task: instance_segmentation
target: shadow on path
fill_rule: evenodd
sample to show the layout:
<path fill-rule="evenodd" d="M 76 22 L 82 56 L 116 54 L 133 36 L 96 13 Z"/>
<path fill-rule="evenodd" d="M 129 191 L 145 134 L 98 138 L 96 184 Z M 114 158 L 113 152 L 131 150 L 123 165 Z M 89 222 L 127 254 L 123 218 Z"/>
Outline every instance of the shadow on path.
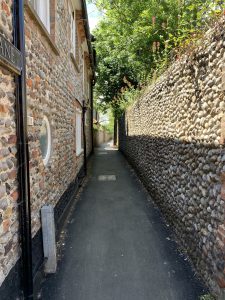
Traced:
<path fill-rule="evenodd" d="M 67 225 L 67 235 L 63 252 L 63 256 L 59 261 L 57 274 L 49 276 L 42 285 L 42 299 L 67 300 L 178 300 L 197 300 L 204 292 L 204 287 L 193 273 L 189 264 L 185 257 L 180 255 L 175 244 L 171 239 L 169 229 L 164 222 L 160 214 L 131 170 L 123 156 L 115 149 L 102 147 L 97 149 L 91 161 L 91 173 L 88 184 L 84 189 Z"/>

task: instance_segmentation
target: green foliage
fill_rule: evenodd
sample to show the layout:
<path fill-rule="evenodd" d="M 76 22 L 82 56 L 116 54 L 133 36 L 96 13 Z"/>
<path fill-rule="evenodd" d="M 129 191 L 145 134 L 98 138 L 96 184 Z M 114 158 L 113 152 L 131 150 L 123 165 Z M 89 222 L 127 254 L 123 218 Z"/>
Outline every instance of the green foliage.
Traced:
<path fill-rule="evenodd" d="M 224 1 L 218 0 L 106 0 L 96 0 L 95 3 L 99 9 L 103 11 L 104 16 L 94 33 L 96 40 L 94 44 L 97 54 L 97 82 L 95 91 L 95 95 L 99 108 L 104 111 L 111 107 L 115 116 L 121 113 L 128 103 L 132 101 L 144 86 L 167 68 L 168 64 L 182 53 L 182 49 L 197 39 L 210 20 L 215 17 L 218 18 L 224 7 Z"/>
<path fill-rule="evenodd" d="M 215 300 L 215 298 L 210 294 L 205 295 L 201 296 L 199 300 Z"/>
<path fill-rule="evenodd" d="M 114 129 L 114 115 L 111 108 L 106 111 L 104 111 L 104 122 L 101 121 L 93 125 L 94 130 L 98 131 L 99 130 L 104 130 L 108 132 L 109 133 L 113 133 Z M 100 111 L 100 117 L 102 117 L 103 116 L 101 112 L 101 107 L 95 103 L 94 102 L 95 111 L 96 109 L 99 113 Z M 107 121 L 108 119 L 108 123 Z"/>
<path fill-rule="evenodd" d="M 112 134 L 114 130 L 114 117 L 111 109 L 110 111 L 109 109 L 108 113 L 108 117 L 109 121 L 108 124 L 105 125 L 105 127 L 106 131 Z"/>
<path fill-rule="evenodd" d="M 119 104 L 119 108 L 117 108 L 116 112 L 115 110 L 115 114 L 117 117 L 121 116 L 125 109 L 130 105 L 137 99 L 139 98 L 142 93 L 143 93 L 144 89 L 136 89 L 132 86 L 124 89 L 120 95 L 118 96 L 117 100 Z"/>

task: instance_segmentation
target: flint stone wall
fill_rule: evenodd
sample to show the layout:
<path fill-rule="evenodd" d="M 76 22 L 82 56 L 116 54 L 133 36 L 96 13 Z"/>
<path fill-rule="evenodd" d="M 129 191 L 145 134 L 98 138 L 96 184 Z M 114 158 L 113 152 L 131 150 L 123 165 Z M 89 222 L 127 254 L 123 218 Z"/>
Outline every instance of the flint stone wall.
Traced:
<path fill-rule="evenodd" d="M 38 257 L 42 254 L 42 249 L 40 229 L 40 208 L 47 203 L 56 206 L 70 185 L 76 178 L 82 167 L 84 159 L 83 153 L 76 157 L 76 111 L 82 109 L 81 105 L 84 99 L 83 92 L 83 65 L 84 61 L 83 50 L 84 36 L 77 35 L 78 54 L 76 64 L 71 58 L 69 1 L 63 0 L 57 1 L 51 0 L 52 15 L 51 20 L 51 34 L 48 36 L 28 4 L 25 5 L 25 21 L 27 88 L 28 117 L 33 120 L 28 127 L 30 162 L 31 204 L 32 224 L 32 236 L 37 239 L 38 245 L 33 245 Z M 2 290 L 1 287 L 5 285 L 5 279 L 16 263 L 20 255 L 18 211 L 19 196 L 17 180 L 16 140 L 15 109 L 15 87 L 13 75 L 5 69 L 0 66 L 0 294 Z M 7 39 L 12 42 L 12 12 L 13 0 L 0 0 L 0 32 L 4 34 Z M 47 165 L 44 165 L 40 147 L 40 131 L 44 115 L 48 117 L 51 127 L 51 140 L 52 146 L 50 159 Z M 91 151 L 91 111 L 90 102 L 86 114 L 86 130 L 87 156 Z M 33 253 L 34 264 L 36 269 L 35 253 Z"/>
<path fill-rule="evenodd" d="M 119 147 L 136 169 L 151 195 L 173 227 L 182 246 L 188 253 L 195 267 L 214 291 L 221 295 L 225 285 L 225 217 L 224 213 L 225 203 L 225 119 L 224 74 L 223 69 L 225 65 L 225 34 L 224 29 L 225 19 L 222 19 L 216 26 L 207 32 L 202 40 L 198 42 L 194 50 L 190 50 L 178 60 L 158 79 L 156 83 L 148 88 L 138 101 L 128 108 L 119 124 Z"/>
<path fill-rule="evenodd" d="M 16 144 L 15 106 L 15 94 L 14 76 L 4 68 L 0 66 L 0 286 L 12 267 L 16 262 L 19 256 L 19 250 L 18 219 L 18 206 L 17 201 L 18 197 L 17 188 L 17 162 L 16 155 L 17 151 Z M 0 0 L 0 33 L 3 34 L 6 39 L 12 42 L 12 17 L 11 10 L 13 0 L 7 1 Z"/>
<path fill-rule="evenodd" d="M 76 69 L 70 56 L 71 51 L 69 13 L 69 1 L 55 1 L 56 5 L 54 11 L 56 21 L 52 26 L 54 25 L 54 40 L 51 35 L 54 44 L 53 48 L 46 36 L 41 29 L 37 20 L 28 6 L 25 11 L 26 58 L 27 70 L 27 89 L 28 115 L 33 118 L 34 122 L 33 126 L 28 126 L 30 156 L 31 160 L 30 165 L 32 220 L 32 231 L 33 237 L 40 227 L 40 209 L 42 205 L 46 203 L 55 205 L 71 182 L 77 175 L 83 163 L 83 153 L 76 157 L 76 110 L 81 109 L 81 105 L 83 101 L 83 59 L 80 38 L 77 42 L 78 50 L 78 70 Z M 50 159 L 47 165 L 44 165 L 40 147 L 40 130 L 44 115 L 49 119 L 51 127 L 52 146 Z M 54 47 L 58 47 L 56 53 Z"/>

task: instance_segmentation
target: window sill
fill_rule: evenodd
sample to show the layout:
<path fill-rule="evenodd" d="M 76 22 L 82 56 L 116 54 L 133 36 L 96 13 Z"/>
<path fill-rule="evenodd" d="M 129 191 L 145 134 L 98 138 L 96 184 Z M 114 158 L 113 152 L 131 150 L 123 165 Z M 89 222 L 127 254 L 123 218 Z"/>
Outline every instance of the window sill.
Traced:
<path fill-rule="evenodd" d="M 83 148 L 80 152 L 76 153 L 76 157 L 80 157 L 83 153 L 84 151 Z"/>
<path fill-rule="evenodd" d="M 72 62 L 73 63 L 75 68 L 78 73 L 80 73 L 80 71 L 76 60 L 73 53 L 71 51 L 70 55 Z"/>
<path fill-rule="evenodd" d="M 28 12 L 35 20 L 42 32 L 46 38 L 49 44 L 56 55 L 59 55 L 60 53 L 58 48 L 57 47 L 50 34 L 47 30 L 45 26 L 39 17 L 32 5 L 29 1 L 30 0 L 25 0 L 24 3 L 24 5 Z"/>

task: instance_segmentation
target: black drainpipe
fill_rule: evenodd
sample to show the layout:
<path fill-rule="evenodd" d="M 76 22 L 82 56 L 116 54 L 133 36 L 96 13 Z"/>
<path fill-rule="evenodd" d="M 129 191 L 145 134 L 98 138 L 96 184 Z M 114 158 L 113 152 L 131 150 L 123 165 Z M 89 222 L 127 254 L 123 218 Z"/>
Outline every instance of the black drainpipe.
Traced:
<path fill-rule="evenodd" d="M 83 101 L 82 114 L 82 119 L 83 135 L 83 139 L 84 155 L 84 174 L 86 177 L 87 173 L 87 160 L 86 151 L 87 153 L 86 148 L 86 139 L 85 124 L 85 116 L 86 110 L 85 101 Z"/>
<path fill-rule="evenodd" d="M 22 57 L 22 71 L 20 76 L 16 76 L 16 114 L 17 132 L 18 164 L 19 199 L 20 219 L 22 259 L 22 286 L 24 299 L 33 299 L 33 285 L 32 262 L 32 247 L 31 224 L 30 195 L 29 166 L 29 153 L 28 146 L 27 123 L 27 114 L 26 91 L 26 78 L 25 45 L 24 22 L 24 0 L 14 0 L 14 25 L 14 45 L 21 51 Z"/>

